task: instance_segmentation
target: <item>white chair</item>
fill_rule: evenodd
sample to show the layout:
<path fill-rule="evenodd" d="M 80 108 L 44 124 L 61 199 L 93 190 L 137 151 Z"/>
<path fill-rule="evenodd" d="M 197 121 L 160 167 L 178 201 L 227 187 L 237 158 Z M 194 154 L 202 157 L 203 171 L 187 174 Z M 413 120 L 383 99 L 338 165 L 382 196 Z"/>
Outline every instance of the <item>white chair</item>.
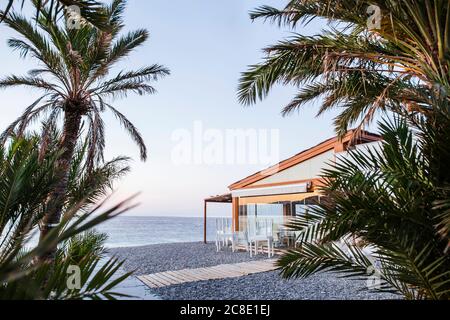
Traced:
<path fill-rule="evenodd" d="M 232 252 L 236 252 L 236 245 L 238 241 L 237 237 L 237 233 L 233 231 L 231 219 L 223 218 L 217 218 L 216 221 L 216 242 L 215 240 L 217 252 L 218 252 L 224 247 L 229 245 L 229 242 L 231 242 L 232 248 Z"/>
<path fill-rule="evenodd" d="M 247 225 L 247 239 L 249 251 L 252 258 L 253 254 L 253 244 L 254 246 L 254 254 L 257 255 L 258 253 L 259 246 L 261 242 L 267 242 L 268 250 L 268 258 L 272 257 L 274 254 L 273 224 L 273 219 L 256 219 L 249 219 Z"/>

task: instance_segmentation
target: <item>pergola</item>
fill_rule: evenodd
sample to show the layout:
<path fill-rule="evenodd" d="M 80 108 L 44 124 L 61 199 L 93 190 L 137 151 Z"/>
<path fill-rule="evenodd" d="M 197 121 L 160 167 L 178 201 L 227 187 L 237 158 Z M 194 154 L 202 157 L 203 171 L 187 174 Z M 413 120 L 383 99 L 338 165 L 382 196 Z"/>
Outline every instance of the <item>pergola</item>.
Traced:
<path fill-rule="evenodd" d="M 232 196 L 230 192 L 229 194 L 219 195 L 205 199 L 204 202 L 204 242 L 206 245 L 207 241 L 207 204 L 210 203 L 232 203 Z"/>

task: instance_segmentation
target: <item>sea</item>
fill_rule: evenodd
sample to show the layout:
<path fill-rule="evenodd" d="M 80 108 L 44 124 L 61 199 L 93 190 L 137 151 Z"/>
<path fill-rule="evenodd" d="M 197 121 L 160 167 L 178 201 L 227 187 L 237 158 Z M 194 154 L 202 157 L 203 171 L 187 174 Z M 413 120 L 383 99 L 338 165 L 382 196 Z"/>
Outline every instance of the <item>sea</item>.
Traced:
<path fill-rule="evenodd" d="M 146 216 L 118 216 L 95 227 L 95 230 L 107 234 L 108 238 L 104 247 L 111 248 L 141 246 L 155 244 L 190 242 L 198 242 L 203 241 L 203 218 L 195 217 L 168 217 Z M 215 218 L 207 218 L 207 241 L 215 241 L 215 228 L 216 230 Z M 38 244 L 39 238 L 39 233 L 36 229 L 27 243 L 27 247 L 31 248 Z"/>
<path fill-rule="evenodd" d="M 107 221 L 96 227 L 97 230 L 108 235 L 108 239 L 105 246 L 109 248 L 140 246 L 155 244 L 186 242 L 196 242 L 203 241 L 203 218 L 192 217 L 172 217 L 134 216 L 120 216 L 108 221 Z M 207 221 L 207 237 L 208 241 L 214 240 L 215 234 L 215 219 L 210 217 Z"/>

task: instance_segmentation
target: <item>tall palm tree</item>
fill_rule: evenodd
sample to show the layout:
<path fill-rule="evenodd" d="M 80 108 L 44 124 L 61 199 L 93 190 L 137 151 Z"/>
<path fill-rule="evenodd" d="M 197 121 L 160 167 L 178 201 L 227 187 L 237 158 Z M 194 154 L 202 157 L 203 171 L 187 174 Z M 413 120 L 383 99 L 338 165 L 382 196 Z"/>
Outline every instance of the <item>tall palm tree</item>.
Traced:
<path fill-rule="evenodd" d="M 51 19 L 51 13 L 44 7 L 38 8 L 40 14 L 33 23 L 17 13 L 12 13 L 5 19 L 5 23 L 22 37 L 8 39 L 9 46 L 20 53 L 23 57 L 31 57 L 39 63 L 39 67 L 30 71 L 26 76 L 13 75 L 0 80 L 0 88 L 20 86 L 30 87 L 42 91 L 43 95 L 25 110 L 22 116 L 10 125 L 0 137 L 4 141 L 11 133 L 22 134 L 28 124 L 40 117 L 47 115 L 46 122 L 49 128 L 55 126 L 61 117 L 63 122 L 62 137 L 60 144 L 62 153 L 57 162 L 57 183 L 47 203 L 47 212 L 42 222 L 41 231 L 41 240 L 59 223 L 67 188 L 71 162 L 83 122 L 87 122 L 88 156 L 88 171 L 97 162 L 101 161 L 105 144 L 104 127 L 101 113 L 108 110 L 117 118 L 140 149 L 141 160 L 146 160 L 147 152 L 144 142 L 139 132 L 129 120 L 109 102 L 110 98 L 123 97 L 130 93 L 135 93 L 140 95 L 153 94 L 156 89 L 149 83 L 169 74 L 168 69 L 156 64 L 132 71 L 122 71 L 110 77 L 111 68 L 145 42 L 149 36 L 147 30 L 141 29 L 121 35 L 126 0 L 115 0 L 103 9 L 108 17 L 108 27 L 105 32 L 87 23 L 83 24 L 77 29 L 68 28 L 66 24 Z M 54 250 L 42 259 L 53 259 Z M 45 141 L 49 130 L 43 130 L 43 141 Z"/>
<path fill-rule="evenodd" d="M 357 124 L 361 126 L 373 120 L 375 112 L 393 111 L 401 113 L 416 112 L 427 114 L 433 109 L 431 97 L 435 91 L 442 91 L 449 97 L 450 81 L 450 5 L 448 0 L 290 0 L 283 9 L 262 6 L 251 12 L 251 19 L 261 19 L 288 26 L 294 30 L 299 26 L 319 18 L 328 22 L 329 28 L 312 37 L 296 33 L 289 38 L 264 49 L 266 56 L 261 63 L 250 66 L 240 79 L 239 98 L 243 104 L 253 104 L 259 99 L 264 99 L 275 84 L 289 84 L 298 88 L 298 93 L 282 111 L 285 115 L 297 110 L 308 102 L 323 98 L 318 114 L 334 108 L 342 110 L 335 120 L 336 131 L 341 135 L 346 133 L 349 126 Z"/>

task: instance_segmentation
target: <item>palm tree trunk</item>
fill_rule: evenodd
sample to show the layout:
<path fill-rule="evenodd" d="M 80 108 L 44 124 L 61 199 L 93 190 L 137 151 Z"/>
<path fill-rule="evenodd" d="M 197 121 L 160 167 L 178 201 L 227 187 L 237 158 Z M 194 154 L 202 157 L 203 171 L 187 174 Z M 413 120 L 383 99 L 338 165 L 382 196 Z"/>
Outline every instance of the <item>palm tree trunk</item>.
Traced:
<path fill-rule="evenodd" d="M 72 159 L 76 145 L 81 124 L 82 113 L 70 110 L 66 110 L 64 122 L 63 135 L 60 145 L 62 153 L 56 162 L 56 181 L 58 181 L 53 191 L 50 195 L 47 204 L 47 212 L 41 221 L 40 236 L 40 243 L 60 222 L 62 211 L 64 206 L 68 183 L 70 168 Z M 38 258 L 42 261 L 53 262 L 55 258 L 56 246 Z"/>

